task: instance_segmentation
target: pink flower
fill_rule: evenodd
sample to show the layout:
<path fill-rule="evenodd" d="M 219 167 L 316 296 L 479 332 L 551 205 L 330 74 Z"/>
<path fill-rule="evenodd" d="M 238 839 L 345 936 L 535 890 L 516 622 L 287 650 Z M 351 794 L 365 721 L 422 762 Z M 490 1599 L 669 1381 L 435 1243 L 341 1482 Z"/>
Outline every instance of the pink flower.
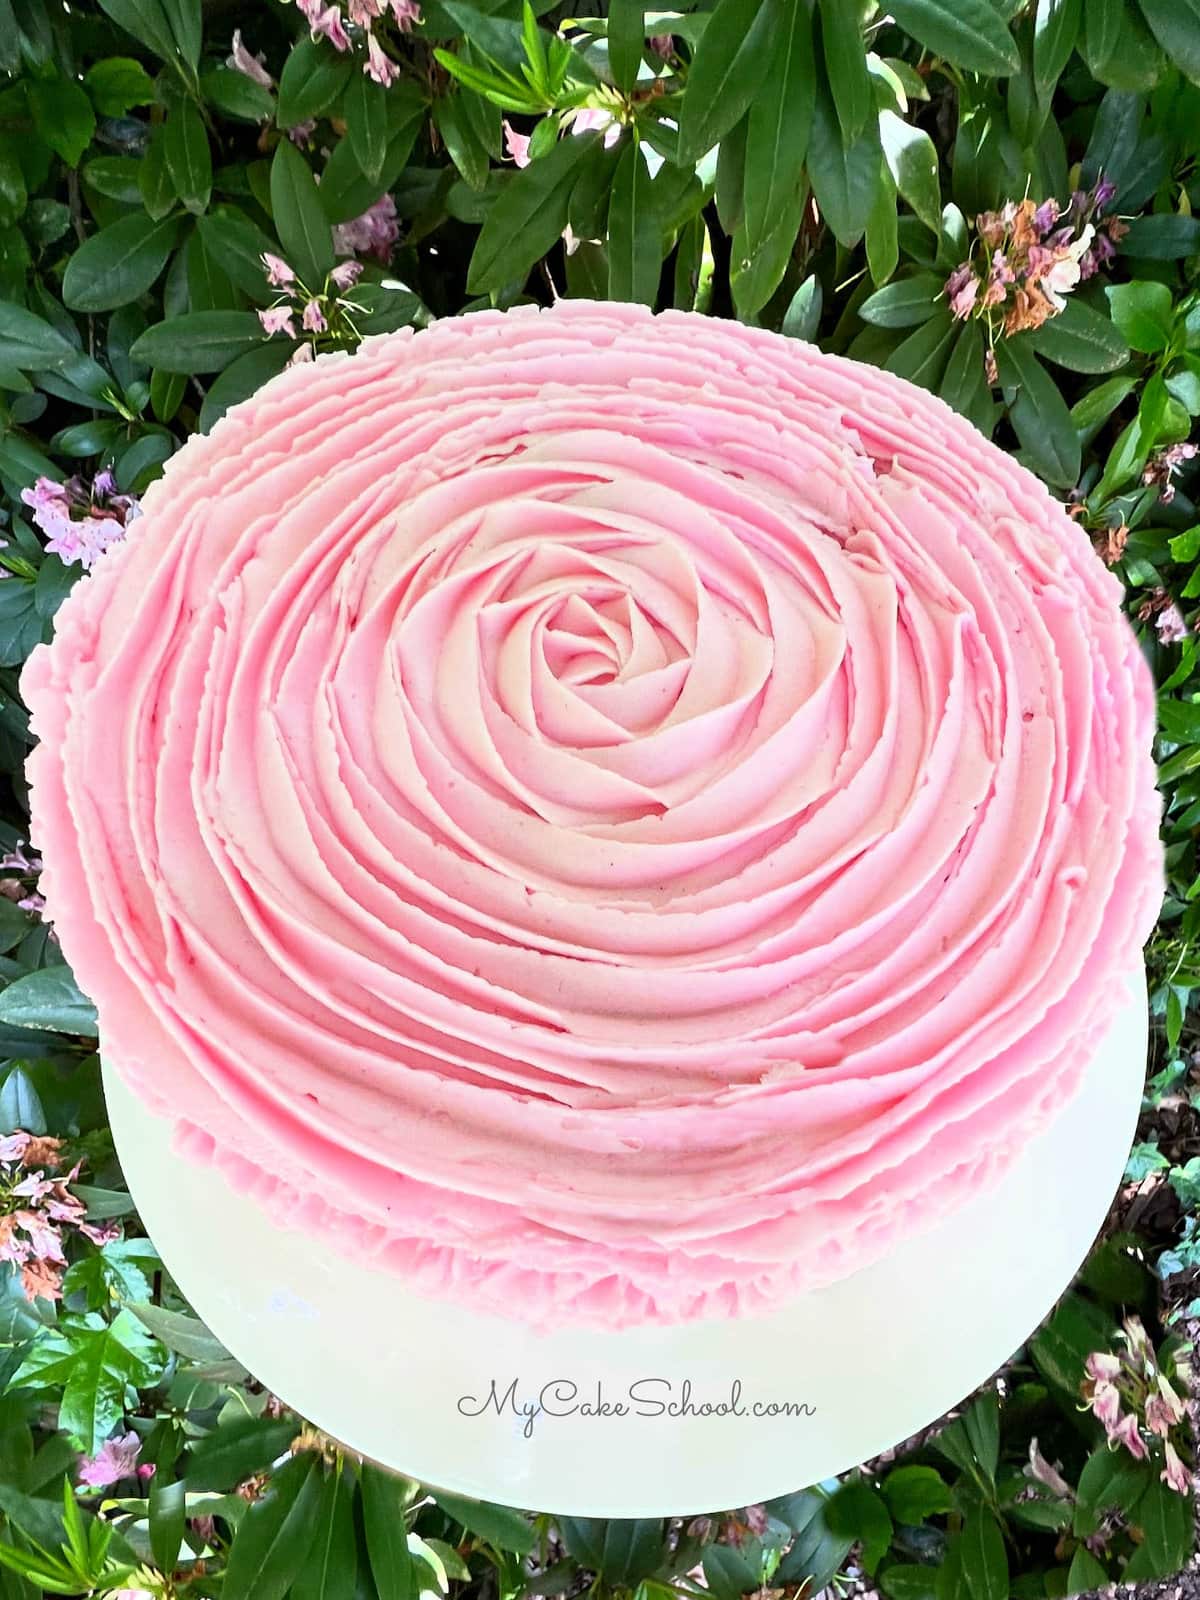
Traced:
<path fill-rule="evenodd" d="M 1121 1374 L 1121 1362 L 1119 1357 L 1109 1352 L 1096 1351 L 1089 1354 L 1085 1362 L 1085 1371 L 1089 1377 L 1095 1380 L 1105 1380 L 1111 1382 Z"/>
<path fill-rule="evenodd" d="M 105 1441 L 95 1456 L 81 1461 L 78 1473 L 78 1483 L 97 1488 L 109 1487 L 134 1472 L 141 1449 L 141 1439 L 135 1432 L 129 1431 L 122 1435 L 112 1437 Z"/>
<path fill-rule="evenodd" d="M 1033 226 L 1042 237 L 1053 228 L 1061 213 L 1057 199 L 1049 198 L 1036 208 L 1033 218 Z"/>
<path fill-rule="evenodd" d="M 358 217 L 335 227 L 333 237 L 335 251 L 343 255 L 370 254 L 385 265 L 388 261 L 399 234 L 395 203 L 390 194 L 386 194 Z"/>
<path fill-rule="evenodd" d="M 1148 1396 L 1145 1408 L 1145 1419 L 1148 1430 L 1165 1439 L 1169 1433 L 1173 1420 L 1170 1409 L 1162 1397 L 1156 1394 Z"/>
<path fill-rule="evenodd" d="M 419 25 L 422 19 L 420 7 L 416 0 L 388 0 L 396 25 L 401 32 L 409 33 L 414 25 Z"/>
<path fill-rule="evenodd" d="M 664 60 L 669 60 L 674 50 L 673 35 L 669 34 L 662 34 L 649 37 L 649 46 L 652 52 Z"/>
<path fill-rule="evenodd" d="M 152 1592 L 141 1588 L 126 1587 L 121 1589 L 109 1592 L 109 1600 L 156 1600 Z"/>
<path fill-rule="evenodd" d="M 13 1196 L 30 1199 L 37 1203 L 51 1193 L 55 1186 L 53 1180 L 47 1180 L 43 1172 L 38 1171 L 29 1174 L 17 1184 L 13 1185 L 9 1193 Z"/>
<path fill-rule="evenodd" d="M 321 0 L 297 0 L 298 8 L 308 21 L 311 35 L 314 39 L 324 35 L 339 53 L 351 49 L 351 42 L 346 32 L 340 11 L 337 5 L 322 6 Z"/>
<path fill-rule="evenodd" d="M 1171 1443 L 1167 1442 L 1164 1448 L 1165 1458 L 1165 1469 L 1160 1475 L 1160 1480 L 1177 1493 L 1185 1496 L 1190 1493 L 1191 1484 L 1189 1473 Z"/>
<path fill-rule="evenodd" d="M 66 1260 L 61 1239 L 56 1229 L 48 1218 L 34 1211 L 20 1209 L 14 1213 L 14 1221 L 27 1235 L 38 1258 L 64 1265 Z"/>
<path fill-rule="evenodd" d="M 136 1469 L 136 1474 L 138 1478 L 144 1482 L 148 1481 L 154 1477 L 157 1469 L 155 1463 L 140 1463 Z"/>
<path fill-rule="evenodd" d="M 305 331 L 316 333 L 321 333 L 327 330 L 327 322 L 317 299 L 311 299 L 306 303 L 302 316 L 302 326 Z"/>
<path fill-rule="evenodd" d="M 962 319 L 968 316 L 974 307 L 980 285 L 969 263 L 964 263 L 954 270 L 946 281 L 945 288 L 950 309 L 955 317 Z"/>
<path fill-rule="evenodd" d="M 1177 604 L 1172 601 L 1159 612 L 1155 618 L 1155 627 L 1160 643 L 1165 645 L 1183 640 L 1188 636 L 1187 625 Z"/>
<path fill-rule="evenodd" d="M 241 73 L 266 89 L 273 89 L 274 81 L 265 68 L 261 56 L 252 55 L 246 48 L 243 43 L 240 29 L 236 29 L 232 38 L 232 53 L 226 62 L 229 67 Z"/>
<path fill-rule="evenodd" d="M 19 1130 L 0 1138 L 0 1162 L 11 1165 L 19 1163 L 32 1137 L 28 1132 Z"/>
<path fill-rule="evenodd" d="M 369 27 L 372 22 L 382 14 L 382 0 L 348 0 L 347 8 L 350 21 L 354 24 L 365 29 Z"/>
<path fill-rule="evenodd" d="M 287 363 L 288 367 L 312 361 L 314 357 L 312 346 L 308 344 L 301 344 L 291 355 Z"/>
<path fill-rule="evenodd" d="M 519 169 L 529 165 L 529 147 L 532 136 L 523 134 L 513 128 L 506 118 L 503 122 L 505 151 Z"/>
<path fill-rule="evenodd" d="M 585 108 L 568 114 L 572 134 L 581 135 L 590 131 L 604 131 L 604 148 L 611 147 L 620 137 L 621 127 L 609 111 L 603 108 Z"/>
<path fill-rule="evenodd" d="M 295 338 L 295 329 L 292 321 L 293 309 L 290 305 L 283 305 L 258 310 L 258 316 L 266 335 L 271 336 L 282 331 L 290 338 Z"/>
<path fill-rule="evenodd" d="M 1081 276 L 1080 261 L 1091 243 L 1094 232 L 1092 225 L 1088 224 L 1083 230 L 1079 238 L 1066 247 L 1065 251 L 1040 281 L 1040 287 L 1056 311 L 1061 311 L 1065 304 L 1062 296 L 1072 291 L 1079 283 Z"/>
<path fill-rule="evenodd" d="M 99 556 L 125 536 L 124 524 L 112 517 L 100 517 L 88 516 L 75 525 L 79 542 L 79 561 L 85 570 L 90 570 Z"/>
<path fill-rule="evenodd" d="M 1115 1385 L 1105 1379 L 1096 1383 L 1090 1402 L 1093 1413 L 1109 1432 L 1115 1426 L 1120 1415 L 1120 1395 Z"/>
<path fill-rule="evenodd" d="M 364 70 L 366 75 L 382 86 L 388 87 L 399 74 L 399 67 L 383 51 L 373 33 L 367 36 L 368 58 Z"/>
<path fill-rule="evenodd" d="M 362 264 L 355 260 L 348 260 L 340 263 L 330 272 L 330 281 L 338 290 L 346 290 L 352 288 L 362 274 Z"/>
<path fill-rule="evenodd" d="M 286 287 L 295 281 L 295 274 L 290 265 L 280 258 L 268 252 L 263 252 L 261 257 L 265 270 L 268 283 L 274 287 Z"/>
<path fill-rule="evenodd" d="M 1147 1459 L 1148 1451 L 1139 1429 L 1136 1416 L 1127 1412 L 1109 1432 L 1110 1442 L 1125 1446 L 1135 1460 Z"/>
<path fill-rule="evenodd" d="M 301 148 L 305 146 L 315 130 L 316 126 L 315 118 L 297 124 L 288 130 L 288 139 L 295 145 Z"/>

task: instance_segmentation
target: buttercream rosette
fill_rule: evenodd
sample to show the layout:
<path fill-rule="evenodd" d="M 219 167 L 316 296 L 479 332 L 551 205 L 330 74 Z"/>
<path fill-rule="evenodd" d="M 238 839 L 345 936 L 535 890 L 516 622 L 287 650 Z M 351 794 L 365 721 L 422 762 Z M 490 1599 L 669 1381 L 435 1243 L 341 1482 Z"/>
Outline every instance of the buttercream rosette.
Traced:
<path fill-rule="evenodd" d="M 446 321 L 287 370 L 171 459 L 127 536 L 72 593 L 21 680 L 41 742 L 28 763 L 44 890 L 66 956 L 98 1009 L 105 1056 L 175 1131 L 186 1155 L 214 1162 L 275 1216 L 407 1275 L 415 1289 L 534 1320 L 615 1325 L 753 1313 L 862 1266 L 987 1183 L 1070 1096 L 1127 989 L 1162 894 L 1151 677 L 1119 608 L 1120 586 L 1046 489 L 939 400 L 884 373 L 766 332 L 689 314 L 569 301 Z"/>

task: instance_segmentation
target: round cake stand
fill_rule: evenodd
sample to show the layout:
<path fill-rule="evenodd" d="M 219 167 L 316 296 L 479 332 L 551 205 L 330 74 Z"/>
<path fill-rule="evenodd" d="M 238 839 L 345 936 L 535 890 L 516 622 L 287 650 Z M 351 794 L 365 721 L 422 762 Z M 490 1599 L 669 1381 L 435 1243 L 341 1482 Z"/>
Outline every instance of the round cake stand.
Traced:
<path fill-rule="evenodd" d="M 1077 1096 L 992 1188 L 877 1264 L 766 1317 L 607 1333 L 563 1329 L 547 1333 L 416 1295 L 392 1274 L 368 1272 L 302 1232 L 279 1231 L 216 1172 L 174 1154 L 166 1123 L 148 1113 L 107 1065 L 104 1079 L 117 1150 L 144 1224 L 181 1289 L 214 1333 L 255 1376 L 314 1425 L 363 1455 L 446 1490 L 542 1511 L 610 1517 L 685 1515 L 760 1501 L 831 1477 L 901 1441 L 935 1420 L 990 1376 L 1031 1333 L 1076 1273 L 1109 1209 L 1134 1133 L 1144 1075 L 1147 1023 L 1145 982 L 1139 973 Z"/>

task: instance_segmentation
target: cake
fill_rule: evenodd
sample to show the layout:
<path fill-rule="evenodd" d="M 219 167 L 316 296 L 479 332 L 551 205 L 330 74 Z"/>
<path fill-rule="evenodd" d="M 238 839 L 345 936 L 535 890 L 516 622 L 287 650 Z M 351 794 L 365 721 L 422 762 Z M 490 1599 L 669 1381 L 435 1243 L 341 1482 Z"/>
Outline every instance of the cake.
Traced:
<path fill-rule="evenodd" d="M 1120 608 L 1119 583 L 1039 482 L 939 400 L 898 378 L 762 330 L 688 314 L 579 301 L 467 315 L 288 369 L 173 456 L 129 532 L 74 589 L 21 678 L 39 741 L 28 766 L 48 911 L 78 981 L 98 1007 L 102 1051 L 189 1159 L 216 1163 L 252 1205 L 426 1294 L 539 1323 L 607 1327 L 757 1314 L 860 1268 L 987 1185 L 1071 1096 L 1136 972 L 1162 893 L 1152 680 Z"/>

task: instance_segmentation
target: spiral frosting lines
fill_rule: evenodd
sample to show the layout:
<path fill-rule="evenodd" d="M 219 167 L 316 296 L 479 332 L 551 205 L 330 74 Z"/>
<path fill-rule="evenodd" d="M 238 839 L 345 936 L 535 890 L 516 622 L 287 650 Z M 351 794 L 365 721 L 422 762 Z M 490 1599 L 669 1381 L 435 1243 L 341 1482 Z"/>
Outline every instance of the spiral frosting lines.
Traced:
<path fill-rule="evenodd" d="M 901 380 L 765 332 L 686 314 L 566 301 L 551 309 L 470 315 L 288 370 L 173 457 L 129 534 L 72 593 L 21 680 L 41 742 L 28 763 L 44 891 L 67 958 L 98 1007 L 104 1053 L 197 1158 L 213 1160 L 277 1217 L 403 1272 L 417 1289 L 530 1319 L 608 1325 L 751 1313 L 854 1270 L 987 1183 L 1071 1093 L 1126 989 L 1162 894 L 1151 679 L 1119 607 L 1119 584 L 1041 485 L 939 401 Z"/>

